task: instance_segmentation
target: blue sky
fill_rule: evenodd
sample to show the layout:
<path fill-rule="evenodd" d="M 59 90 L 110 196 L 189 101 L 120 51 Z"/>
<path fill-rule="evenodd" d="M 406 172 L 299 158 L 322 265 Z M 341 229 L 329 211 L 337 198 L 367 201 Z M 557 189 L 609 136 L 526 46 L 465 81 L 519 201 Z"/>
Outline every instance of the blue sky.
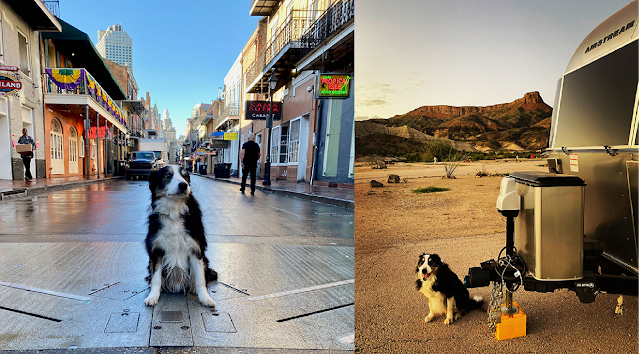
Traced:
<path fill-rule="evenodd" d="M 399 7 L 395 1 L 381 0 L 357 1 L 355 56 L 356 78 L 356 96 L 355 119 L 386 118 L 405 113 L 425 105 L 484 106 L 511 102 L 532 91 L 539 91 L 546 104 L 553 105 L 557 82 L 578 46 L 591 31 L 603 21 L 632 1 L 630 0 L 554 0 L 518 1 L 402 0 Z"/>
<path fill-rule="evenodd" d="M 139 87 L 138 98 L 145 97 L 146 92 L 150 93 L 152 104 L 157 104 L 160 114 L 166 108 L 179 136 L 183 133 L 192 109 L 197 103 L 209 103 L 218 97 L 218 89 L 224 85 L 223 79 L 256 27 L 259 17 L 249 16 L 250 0 L 189 0 L 183 1 L 151 0 L 108 0 L 104 1 L 74 0 L 60 0 L 60 18 L 89 35 L 93 43 L 97 45 L 97 30 L 105 30 L 113 24 L 121 24 L 133 41 L 133 61 L 134 75 Z"/>

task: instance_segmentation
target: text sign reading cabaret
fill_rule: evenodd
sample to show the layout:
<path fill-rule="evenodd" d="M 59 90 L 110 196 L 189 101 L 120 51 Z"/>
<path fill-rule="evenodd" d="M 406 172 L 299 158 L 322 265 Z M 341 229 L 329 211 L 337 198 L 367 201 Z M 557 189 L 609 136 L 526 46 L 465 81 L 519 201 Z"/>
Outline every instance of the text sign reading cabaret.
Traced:
<path fill-rule="evenodd" d="M 266 120 L 269 114 L 269 101 L 246 101 L 246 112 L 245 119 L 250 120 Z M 273 120 L 281 120 L 282 104 L 281 102 L 273 102 L 272 111 L 273 116 Z"/>
<path fill-rule="evenodd" d="M 343 74 L 320 74 L 318 78 L 318 85 L 319 89 L 317 98 L 349 98 L 351 75 Z"/>
<path fill-rule="evenodd" d="M 22 86 L 21 82 L 12 77 L 0 74 L 0 96 L 3 96 L 8 95 L 12 93 L 17 90 L 20 90 Z"/>

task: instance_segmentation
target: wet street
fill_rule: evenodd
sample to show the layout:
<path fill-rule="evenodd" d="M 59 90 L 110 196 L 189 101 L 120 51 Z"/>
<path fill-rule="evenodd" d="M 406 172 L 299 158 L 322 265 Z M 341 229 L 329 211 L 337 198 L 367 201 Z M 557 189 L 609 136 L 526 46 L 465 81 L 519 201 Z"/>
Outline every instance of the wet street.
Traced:
<path fill-rule="evenodd" d="M 354 265 L 353 210 L 257 191 L 255 196 L 240 194 L 238 186 L 192 176 L 192 190 L 203 211 L 205 229 L 209 246 L 207 255 L 220 280 L 209 285 L 209 290 L 217 305 L 216 310 L 201 306 L 194 295 L 162 293 L 159 304 L 152 308 L 143 304 L 149 290 L 146 281 L 148 259 L 144 246 L 150 194 L 147 181 L 114 181 L 0 202 L 0 349 L 48 349 L 118 347 L 156 347 L 193 346 L 202 347 L 354 350 Z"/>

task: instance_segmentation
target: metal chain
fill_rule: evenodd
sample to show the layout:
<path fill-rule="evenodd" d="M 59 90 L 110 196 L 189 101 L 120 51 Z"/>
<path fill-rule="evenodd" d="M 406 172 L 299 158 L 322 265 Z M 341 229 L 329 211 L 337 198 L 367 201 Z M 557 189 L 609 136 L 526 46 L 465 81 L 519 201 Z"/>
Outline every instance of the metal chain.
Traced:
<path fill-rule="evenodd" d="M 500 312 L 502 298 L 503 296 L 502 287 L 502 283 L 498 282 L 492 282 L 491 298 L 490 299 L 488 311 L 489 328 L 491 333 L 495 334 L 496 328 L 497 318 Z"/>

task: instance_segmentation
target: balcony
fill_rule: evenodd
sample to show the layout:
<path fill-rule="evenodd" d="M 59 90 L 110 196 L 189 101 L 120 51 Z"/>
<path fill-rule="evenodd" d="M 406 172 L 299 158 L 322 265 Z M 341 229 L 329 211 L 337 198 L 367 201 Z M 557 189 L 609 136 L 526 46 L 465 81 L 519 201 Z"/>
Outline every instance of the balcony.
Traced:
<path fill-rule="evenodd" d="M 274 31 L 276 33 L 267 44 L 265 50 L 258 54 L 257 58 L 246 71 L 247 93 L 256 93 L 268 91 L 266 80 L 261 79 L 268 78 L 269 70 L 274 67 L 280 71 L 284 71 L 294 68 L 298 57 L 298 53 L 300 46 L 299 40 L 304 32 L 314 21 L 314 11 L 298 10 L 293 10 L 289 15 L 283 24 Z"/>
<path fill-rule="evenodd" d="M 250 16 L 268 16 L 274 9 L 274 8 L 278 6 L 280 1 L 278 0 L 251 0 Z"/>
<path fill-rule="evenodd" d="M 85 106 L 89 106 L 91 110 L 103 117 L 112 124 L 122 131 L 127 132 L 127 126 L 126 118 L 119 107 L 116 103 L 86 69 L 82 68 L 45 68 L 45 72 L 42 76 L 43 83 L 45 104 L 52 105 L 62 105 L 66 109 L 79 115 L 85 113 Z"/>
<path fill-rule="evenodd" d="M 240 104 L 236 102 L 226 104 L 222 107 L 216 128 L 217 131 L 221 126 L 230 124 L 232 125 L 231 121 L 239 120 L 240 108 Z"/>
<path fill-rule="evenodd" d="M 313 22 L 311 26 L 304 33 L 300 39 L 300 59 L 305 56 L 338 31 L 353 19 L 355 14 L 354 5 L 355 0 L 341 0 L 336 2 L 327 9 L 318 20 Z"/>
<path fill-rule="evenodd" d="M 293 10 L 284 23 L 280 26 L 262 52 L 258 54 L 257 59 L 251 64 L 246 72 L 247 93 L 269 92 L 266 82 L 270 74 L 271 67 L 276 69 L 276 76 L 287 75 L 286 71 L 295 68 L 303 70 L 308 69 L 303 67 L 296 67 L 297 63 L 303 59 L 322 44 L 326 45 L 328 39 L 336 37 L 346 28 L 352 28 L 352 30 L 337 42 L 332 54 L 337 58 L 353 51 L 354 9 L 355 0 L 337 0 L 318 16 L 318 11 L 306 10 Z"/>

